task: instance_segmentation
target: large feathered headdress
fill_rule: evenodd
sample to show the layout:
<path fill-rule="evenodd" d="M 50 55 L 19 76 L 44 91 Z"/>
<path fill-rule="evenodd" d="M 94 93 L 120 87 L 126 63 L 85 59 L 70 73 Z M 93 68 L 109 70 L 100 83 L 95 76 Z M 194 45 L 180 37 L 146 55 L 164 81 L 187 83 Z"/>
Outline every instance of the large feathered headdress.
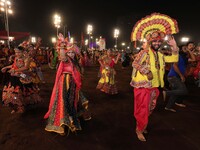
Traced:
<path fill-rule="evenodd" d="M 80 54 L 80 51 L 77 45 L 74 43 L 69 42 L 68 36 L 67 38 L 63 38 L 65 37 L 60 33 L 59 33 L 56 45 L 58 53 L 60 50 L 60 49 L 64 49 L 65 51 L 66 52 L 71 50 L 75 52 L 76 54 Z"/>
<path fill-rule="evenodd" d="M 165 35 L 175 34 L 175 33 L 179 32 L 177 21 L 166 15 L 158 13 L 152 13 L 152 14 L 145 17 L 138 21 L 133 28 L 131 35 L 131 41 L 137 41 L 137 40 L 141 41 L 145 40 L 150 41 L 156 39 L 164 39 Z"/>

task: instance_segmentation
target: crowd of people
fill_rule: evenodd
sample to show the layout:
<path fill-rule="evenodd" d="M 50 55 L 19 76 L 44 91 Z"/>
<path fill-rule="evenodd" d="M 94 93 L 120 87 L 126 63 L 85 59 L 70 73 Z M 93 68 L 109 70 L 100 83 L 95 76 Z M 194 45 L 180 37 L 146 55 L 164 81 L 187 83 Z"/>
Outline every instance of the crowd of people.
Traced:
<path fill-rule="evenodd" d="M 38 42 L 35 46 L 35 48 L 32 44 L 24 43 L 20 44 L 19 46 L 14 48 L 14 54 L 10 55 L 10 57 L 6 59 L 10 60 L 9 61 L 9 65 L 4 66 L 1 70 L 3 74 L 4 79 L 3 83 L 2 96 L 2 101 L 4 106 L 8 106 L 12 109 L 11 113 L 22 113 L 24 112 L 27 105 L 36 103 L 41 102 L 41 98 L 39 94 L 39 89 L 38 85 L 40 82 L 44 82 L 43 73 L 42 75 L 41 69 L 41 65 L 37 59 L 35 58 L 36 56 L 36 51 L 42 42 L 39 39 Z"/>
<path fill-rule="evenodd" d="M 89 110 L 89 101 L 82 91 L 82 76 L 85 67 L 89 67 L 93 65 L 99 65 L 99 69 L 98 73 L 99 80 L 97 84 L 96 89 L 101 91 L 109 95 L 114 95 L 119 93 L 115 79 L 117 73 L 114 66 L 120 62 L 122 71 L 126 71 L 125 68 L 130 66 L 131 62 L 133 68 L 130 85 L 134 88 L 134 116 L 136 119 L 136 135 L 140 141 L 146 141 L 144 134 L 146 133 L 150 115 L 156 107 L 156 104 L 160 91 L 163 95 L 163 99 L 166 103 L 165 111 L 176 112 L 173 106 L 176 105 L 181 107 L 185 107 L 182 96 L 187 94 L 186 78 L 192 77 L 193 80 L 197 87 L 200 87 L 200 45 L 196 46 L 194 42 L 189 42 L 185 45 L 178 46 L 172 34 L 178 33 L 178 27 L 176 23 L 172 24 L 166 28 L 152 28 L 153 24 L 159 24 L 150 18 L 156 15 L 165 21 L 166 15 L 164 20 L 162 14 L 153 14 L 139 21 L 133 29 L 132 36 L 132 41 L 141 40 L 145 38 L 141 49 L 135 53 L 127 53 L 125 50 L 117 51 L 113 49 L 97 50 L 81 49 L 74 43 L 70 43 L 68 39 L 59 34 L 55 47 L 51 49 L 47 55 L 48 62 L 51 69 L 56 69 L 56 75 L 47 113 L 44 115 L 44 119 L 48 119 L 45 130 L 51 132 L 55 132 L 61 135 L 65 135 L 67 126 L 68 131 L 75 132 L 82 129 L 79 118 L 81 117 L 86 121 L 91 119 L 91 114 Z M 39 50 L 41 45 L 41 38 L 35 44 L 24 42 L 14 48 L 9 49 L 1 45 L 1 70 L 5 78 L 3 78 L 2 101 L 3 105 L 11 107 L 11 113 L 24 113 L 27 105 L 34 104 L 42 101 L 39 93 L 40 89 L 39 85 L 45 83 L 41 67 L 41 62 L 37 56 Z M 164 49 L 162 45 L 167 34 L 168 37 L 167 42 L 170 48 Z M 145 19 L 152 21 L 149 26 L 143 24 Z M 144 30 L 147 26 L 149 30 Z M 172 19 L 169 16 L 168 20 Z"/>

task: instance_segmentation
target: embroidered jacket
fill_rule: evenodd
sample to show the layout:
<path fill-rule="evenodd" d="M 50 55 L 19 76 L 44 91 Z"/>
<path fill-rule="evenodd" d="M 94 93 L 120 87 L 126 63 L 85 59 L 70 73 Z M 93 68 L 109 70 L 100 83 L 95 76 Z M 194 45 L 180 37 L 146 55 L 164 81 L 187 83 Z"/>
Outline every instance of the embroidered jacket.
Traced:
<path fill-rule="evenodd" d="M 172 54 L 171 56 L 167 56 L 158 51 L 158 52 L 153 51 L 150 47 L 149 50 L 142 50 L 142 51 L 138 53 L 138 55 L 135 59 L 132 65 L 133 66 L 132 79 L 130 83 L 130 85 L 136 88 L 140 88 L 144 87 L 145 88 L 162 87 L 164 86 L 164 80 L 165 66 L 165 62 L 178 62 L 178 53 L 176 54 Z M 148 81 L 147 74 L 151 71 L 153 75 L 153 79 Z"/>

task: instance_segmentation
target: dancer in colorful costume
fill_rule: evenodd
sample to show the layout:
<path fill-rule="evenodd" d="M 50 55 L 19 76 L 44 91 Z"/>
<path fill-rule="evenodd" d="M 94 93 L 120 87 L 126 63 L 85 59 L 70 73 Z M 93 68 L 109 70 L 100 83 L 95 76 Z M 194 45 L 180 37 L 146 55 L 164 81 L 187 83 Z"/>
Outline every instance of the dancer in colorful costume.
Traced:
<path fill-rule="evenodd" d="M 159 95 L 158 87 L 164 87 L 164 80 L 163 82 L 165 67 L 165 62 L 178 62 L 178 48 L 173 36 L 171 35 L 178 32 L 178 26 L 176 20 L 173 19 L 166 15 L 158 13 L 154 13 L 147 16 L 138 21 L 133 28 L 131 35 L 131 40 L 136 42 L 137 41 L 142 41 L 144 42 L 143 46 L 144 50 L 140 51 L 140 52 L 135 59 L 132 65 L 133 66 L 132 79 L 130 84 L 134 89 L 134 115 L 136 119 L 136 132 L 137 136 L 140 141 L 146 141 L 145 137 L 144 137 L 143 133 L 147 132 L 146 129 L 148 124 L 148 120 L 149 116 L 155 108 L 157 99 Z M 168 38 L 167 43 L 171 48 L 172 52 L 172 56 L 166 56 L 159 52 L 159 49 L 164 41 L 164 39 L 167 35 Z"/>
<path fill-rule="evenodd" d="M 118 61 L 121 55 L 120 56 L 120 52 L 117 56 L 117 58 L 113 57 L 112 52 L 110 49 L 108 49 L 106 55 L 105 55 L 100 58 L 99 59 L 101 75 L 101 77 L 96 88 L 101 90 L 101 91 L 106 93 L 109 94 L 114 95 L 112 94 L 117 94 L 118 92 L 115 80 L 116 70 L 115 72 L 114 66 Z"/>
<path fill-rule="evenodd" d="M 67 131 L 71 131 L 74 132 L 78 130 L 81 130 L 81 127 L 80 122 L 78 116 L 80 111 L 88 109 L 87 108 L 88 103 L 86 102 L 79 99 L 80 92 L 82 81 L 81 83 L 81 78 L 80 67 L 76 58 L 76 54 L 79 53 L 79 48 L 73 43 L 68 42 L 68 40 L 63 38 L 62 34 L 59 34 L 58 38 L 57 47 L 58 49 L 60 62 L 57 71 L 55 82 L 51 96 L 48 112 L 45 114 L 44 118 L 47 119 L 48 117 L 48 122 L 45 129 L 46 131 L 60 133 L 58 134 L 64 135 L 65 133 L 65 126 L 67 126 L 69 130 Z M 88 120 L 92 117 L 88 116 L 88 117 L 89 118 L 84 120 Z M 88 111 L 84 111 L 82 112 L 87 112 Z"/>
<path fill-rule="evenodd" d="M 13 64 L 5 67 L 1 69 L 2 72 L 6 72 L 6 71 L 10 73 L 8 78 L 10 79 L 5 83 L 5 84 L 3 88 L 2 99 L 4 105 L 6 106 L 10 106 L 12 109 L 11 113 L 23 113 L 26 105 L 36 103 L 41 101 L 41 97 L 39 95 L 38 90 L 34 88 L 32 76 L 31 78 L 32 71 L 31 73 L 30 68 L 30 58 L 24 56 L 24 47 L 20 46 L 16 48 L 15 49 L 15 56 Z"/>

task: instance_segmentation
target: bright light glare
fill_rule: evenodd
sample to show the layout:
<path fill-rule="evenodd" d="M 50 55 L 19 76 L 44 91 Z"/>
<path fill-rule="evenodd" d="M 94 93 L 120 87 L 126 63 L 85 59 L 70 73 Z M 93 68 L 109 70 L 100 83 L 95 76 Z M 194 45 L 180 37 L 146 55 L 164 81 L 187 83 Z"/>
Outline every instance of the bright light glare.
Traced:
<path fill-rule="evenodd" d="M 92 25 L 88 25 L 87 28 L 87 34 L 92 34 L 93 26 Z"/>
<path fill-rule="evenodd" d="M 114 31 L 114 38 L 118 38 L 119 32 L 118 28 L 117 30 L 116 28 Z"/>
<path fill-rule="evenodd" d="M 184 42 L 188 42 L 189 40 L 189 38 L 187 37 L 182 37 L 181 41 Z"/>
<path fill-rule="evenodd" d="M 51 41 L 53 42 L 51 43 L 56 43 L 56 38 L 54 37 L 52 37 Z"/>

